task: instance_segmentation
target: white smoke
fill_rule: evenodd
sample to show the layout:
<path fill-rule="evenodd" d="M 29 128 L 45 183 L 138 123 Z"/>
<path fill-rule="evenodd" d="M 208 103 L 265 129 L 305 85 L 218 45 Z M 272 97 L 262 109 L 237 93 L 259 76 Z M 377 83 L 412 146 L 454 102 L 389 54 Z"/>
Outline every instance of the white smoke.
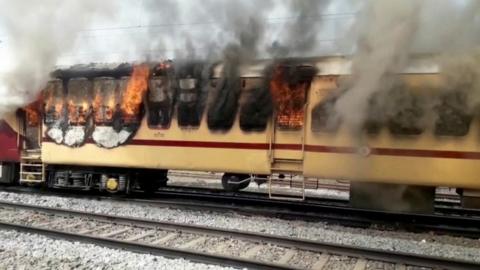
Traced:
<path fill-rule="evenodd" d="M 419 18 L 420 2 L 415 0 L 393 1 L 371 0 L 363 12 L 364 17 L 359 28 L 360 33 L 355 55 L 353 56 L 352 71 L 353 86 L 343 95 L 337 101 L 335 108 L 346 125 L 357 130 L 362 126 L 366 119 L 369 100 L 375 93 L 389 89 L 393 85 L 389 85 L 390 80 L 385 80 L 387 76 L 399 72 L 406 66 L 416 32 L 418 28 Z"/>
<path fill-rule="evenodd" d="M 357 37 L 356 47 L 352 59 L 352 75 L 347 86 L 348 90 L 338 99 L 335 108 L 346 125 L 356 131 L 363 127 L 368 117 L 384 118 L 388 116 L 385 110 L 398 111 L 403 104 L 398 101 L 398 96 L 392 95 L 391 89 L 400 83 L 396 77 L 408 65 L 410 60 L 420 54 L 434 54 L 441 65 L 441 72 L 444 80 L 443 89 L 437 98 L 446 91 L 459 91 L 467 92 L 469 104 L 464 109 L 469 113 L 480 106 L 480 81 L 478 77 L 480 66 L 479 48 L 480 40 L 480 2 L 472 0 L 460 1 L 436 1 L 432 0 L 416 1 L 412 0 L 394 1 L 370 0 L 364 7 L 352 31 Z M 377 115 L 368 115 L 369 104 L 373 97 L 381 110 L 377 111 Z M 423 110 L 431 111 L 438 100 L 430 100 L 423 105 Z"/>
<path fill-rule="evenodd" d="M 102 147 L 107 148 L 113 148 L 125 143 L 132 133 L 128 130 L 124 129 L 118 132 L 113 129 L 113 127 L 105 126 L 96 126 L 94 131 L 92 137 L 96 144 Z"/>
<path fill-rule="evenodd" d="M 109 17 L 113 8 L 113 1 L 99 1 L 91 0 L 77 1 L 45 0 L 37 3 L 32 1 L 18 1 L 0 0 L 0 22 L 8 38 L 8 53 L 14 61 L 7 72 L 0 77 L 0 115 L 25 105 L 37 98 L 40 91 L 45 85 L 49 78 L 49 74 L 53 69 L 61 55 L 69 51 L 75 43 L 79 31 L 85 29 L 98 16 Z"/>
<path fill-rule="evenodd" d="M 68 146 L 72 147 L 76 146 L 80 146 L 84 142 L 86 138 L 85 137 L 86 133 L 85 132 L 86 128 L 83 126 L 70 126 L 65 133 L 65 136 L 64 143 Z"/>

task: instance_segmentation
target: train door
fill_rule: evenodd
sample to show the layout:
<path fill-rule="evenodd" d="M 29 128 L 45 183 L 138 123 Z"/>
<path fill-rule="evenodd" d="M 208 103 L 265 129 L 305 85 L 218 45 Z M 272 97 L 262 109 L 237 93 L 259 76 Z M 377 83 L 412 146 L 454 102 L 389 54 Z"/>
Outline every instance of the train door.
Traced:
<path fill-rule="evenodd" d="M 22 149 L 30 151 L 33 150 L 40 150 L 41 130 L 40 117 L 38 112 L 30 112 L 27 110 L 24 117 L 20 117 L 23 119 L 20 123 L 24 132 L 23 146 Z"/>
<path fill-rule="evenodd" d="M 38 184 L 44 182 L 45 167 L 41 160 L 41 148 L 42 124 L 40 111 L 37 106 L 34 104 L 26 108 L 25 112 L 21 114 L 19 123 L 24 135 L 22 141 L 22 147 L 20 167 L 20 175 L 19 180 L 20 184 Z"/>
<path fill-rule="evenodd" d="M 314 68 L 310 66 L 280 66 L 273 71 L 270 88 L 275 105 L 275 111 L 273 119 L 272 136 L 270 147 L 271 155 L 271 167 L 272 173 L 298 175 L 301 179 L 303 190 L 303 199 L 305 195 L 304 190 L 303 167 L 305 140 L 305 131 L 307 101 L 307 93 L 314 75 Z"/>

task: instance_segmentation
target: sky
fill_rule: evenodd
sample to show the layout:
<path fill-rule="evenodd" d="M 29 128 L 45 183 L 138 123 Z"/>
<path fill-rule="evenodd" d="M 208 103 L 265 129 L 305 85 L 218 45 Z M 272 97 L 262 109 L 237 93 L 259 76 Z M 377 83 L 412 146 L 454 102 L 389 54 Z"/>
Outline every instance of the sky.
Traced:
<path fill-rule="evenodd" d="M 480 0 L 204 0 L 200 1 L 186 0 L 41 0 L 0 0 L 0 111 L 23 106 L 34 99 L 49 80 L 50 70 L 75 64 L 132 62 L 191 59 L 208 60 L 213 62 L 227 59 L 233 55 L 245 63 L 252 59 L 323 56 L 328 55 L 349 55 L 354 59 L 362 59 L 358 69 L 364 71 L 368 82 L 374 68 L 380 78 L 399 59 L 407 59 L 410 54 L 425 53 L 443 53 L 454 50 L 464 51 L 480 45 Z M 384 69 L 378 70 L 378 63 L 384 63 Z M 371 69 L 365 68 L 365 63 L 370 64 Z"/>
<path fill-rule="evenodd" d="M 178 0 L 177 12 L 172 12 L 167 4 L 162 9 L 162 1 L 143 0 L 139 1 L 123 0 L 117 0 L 109 12 L 108 16 L 96 17 L 81 31 L 77 33 L 75 42 L 73 47 L 63 52 L 58 60 L 58 65 L 69 65 L 77 63 L 104 62 L 140 61 L 149 58 L 170 58 L 177 57 L 185 51 L 186 37 L 190 37 L 191 42 L 198 51 L 206 51 L 210 45 L 204 41 L 216 39 L 220 43 L 229 39 L 230 30 L 218 22 L 229 18 L 223 18 L 222 10 L 210 10 L 199 12 L 195 5 L 195 1 L 183 0 Z M 358 10 L 358 0 L 339 0 L 331 2 L 316 20 L 319 25 L 318 41 L 321 46 L 315 54 L 338 54 L 344 50 L 342 40 L 353 22 Z M 276 5 L 263 7 L 265 14 L 265 44 L 270 44 L 279 37 L 284 29 L 293 23 L 296 15 L 284 5 L 285 0 L 275 0 Z M 15 60 L 11 58 L 9 36 L 0 23 L 0 72 L 6 72 Z M 222 0 L 230 2 L 240 1 L 256 3 L 256 0 Z M 155 2 L 159 5 L 153 8 L 149 2 Z M 212 37 L 205 37 L 206 33 Z"/>

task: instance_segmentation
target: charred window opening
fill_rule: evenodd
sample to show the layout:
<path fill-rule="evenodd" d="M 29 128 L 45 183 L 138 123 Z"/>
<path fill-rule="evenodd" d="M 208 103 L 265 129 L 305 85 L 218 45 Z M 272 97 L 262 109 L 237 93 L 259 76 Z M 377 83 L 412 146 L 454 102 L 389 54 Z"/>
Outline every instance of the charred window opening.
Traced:
<path fill-rule="evenodd" d="M 380 131 L 385 122 L 385 113 L 384 109 L 382 105 L 379 101 L 379 96 L 376 94 L 370 98 L 368 105 L 369 105 L 367 111 L 367 117 L 363 127 L 365 131 L 369 134 L 378 134 Z"/>
<path fill-rule="evenodd" d="M 396 103 L 390 104 L 391 108 L 387 108 L 390 110 L 390 116 L 388 122 L 388 127 L 391 133 L 397 135 L 420 135 L 423 131 L 422 119 L 424 114 L 423 104 L 421 98 L 413 95 L 410 91 L 403 87 L 398 88 L 394 88 L 390 94 L 391 99 Z"/>
<path fill-rule="evenodd" d="M 200 62 L 191 62 L 189 63 L 182 63 L 176 66 L 175 70 L 178 86 L 176 104 L 177 102 L 177 119 L 179 127 L 184 128 L 197 128 L 200 124 L 205 107 L 208 94 L 207 79 L 210 77 L 211 71 L 210 67 Z"/>
<path fill-rule="evenodd" d="M 94 116 L 95 124 L 101 126 L 111 126 L 113 123 L 113 116 L 115 112 L 120 110 L 120 96 L 117 85 L 117 81 L 113 78 L 107 77 L 100 77 L 95 79 L 93 83 L 94 94 L 95 98 L 93 104 Z"/>
<path fill-rule="evenodd" d="M 198 113 L 197 106 L 199 98 L 198 96 L 199 94 L 198 84 L 198 80 L 190 78 L 179 79 L 178 111 L 178 123 L 180 127 L 197 127 L 200 125 L 201 115 Z"/>
<path fill-rule="evenodd" d="M 38 106 L 40 102 L 36 101 L 36 102 L 30 104 L 22 110 L 17 110 L 17 117 L 27 120 L 23 122 L 24 128 L 24 145 L 25 149 L 38 149 L 40 146 L 40 140 L 39 136 L 40 128 L 40 111 Z"/>
<path fill-rule="evenodd" d="M 67 131 L 68 123 L 67 119 L 68 115 L 67 108 L 65 100 L 65 89 L 63 81 L 59 80 L 55 80 L 48 83 L 46 88 L 44 92 L 44 112 L 44 121 L 47 127 L 46 136 L 48 137 L 58 144 L 62 143 L 64 139 L 64 136 L 66 129 Z"/>
<path fill-rule="evenodd" d="M 472 120 L 472 115 L 468 114 L 465 109 L 466 107 L 466 95 L 462 93 L 458 92 L 454 92 L 443 96 L 441 99 L 441 103 L 435 108 L 438 117 L 435 124 L 435 135 L 442 136 L 465 136 L 469 131 L 470 124 Z"/>
<path fill-rule="evenodd" d="M 88 128 L 87 127 L 87 119 L 90 120 L 91 109 L 92 87 L 91 81 L 85 78 L 73 78 L 68 81 L 67 88 L 68 93 L 67 94 L 67 123 L 65 131 L 63 143 L 68 146 L 72 147 L 76 147 L 80 146 L 84 143 L 86 138 L 93 128 L 93 122 L 89 121 Z"/>
<path fill-rule="evenodd" d="M 70 125 L 85 125 L 90 114 L 91 108 L 91 100 L 93 95 L 92 90 L 92 82 L 85 78 L 76 78 L 69 80 L 67 89 L 68 89 L 67 99 L 68 101 L 67 105 L 68 107 L 68 121 Z"/>
<path fill-rule="evenodd" d="M 44 121 L 46 125 L 50 127 L 62 119 L 62 116 L 64 112 L 64 91 L 63 82 L 57 79 L 49 82 L 46 88 L 43 93 L 45 94 L 43 98 L 44 102 Z"/>
<path fill-rule="evenodd" d="M 134 66 L 132 75 L 128 77 L 122 77 L 119 81 L 119 89 L 121 97 L 120 110 L 115 110 L 113 115 L 114 127 L 116 130 L 120 128 L 117 124 L 127 127 L 133 131 L 137 129 L 140 124 L 144 112 L 142 104 L 143 104 L 144 97 L 148 90 L 150 72 L 150 68 L 146 65 Z"/>
<path fill-rule="evenodd" d="M 26 127 L 37 127 L 40 125 L 41 117 L 42 106 L 41 102 L 41 98 L 40 96 L 37 100 L 24 107 L 26 123 Z"/>
<path fill-rule="evenodd" d="M 340 125 L 340 118 L 339 114 L 335 110 L 335 106 L 337 99 L 336 97 L 327 97 L 327 98 L 315 106 L 312 110 L 312 132 L 336 132 Z"/>
<path fill-rule="evenodd" d="M 240 114 L 240 128 L 245 131 L 264 131 L 266 128 L 273 111 L 273 104 L 271 95 L 268 87 L 254 87 L 253 89 L 249 89 L 247 98 L 245 104 L 241 107 Z"/>
<path fill-rule="evenodd" d="M 208 112 L 207 118 L 207 122 L 209 129 L 214 130 L 224 131 L 228 130 L 233 126 L 237 111 L 238 107 L 238 100 L 240 95 L 242 84 L 240 77 L 224 77 L 219 80 L 216 86 L 213 99 Z"/>
<path fill-rule="evenodd" d="M 304 123 L 304 110 L 306 99 L 306 94 L 316 70 L 312 67 L 306 66 L 298 66 L 278 65 L 273 68 L 269 80 L 270 91 L 275 105 L 276 119 L 277 126 L 282 129 L 299 129 L 303 127 Z"/>
<path fill-rule="evenodd" d="M 148 106 L 148 123 L 149 127 L 154 128 L 158 127 L 163 128 L 168 128 L 170 125 L 173 111 L 174 103 L 174 95 L 175 97 L 174 89 L 171 85 L 170 81 L 167 77 L 164 76 L 160 77 L 155 77 L 151 79 L 149 83 Z"/>

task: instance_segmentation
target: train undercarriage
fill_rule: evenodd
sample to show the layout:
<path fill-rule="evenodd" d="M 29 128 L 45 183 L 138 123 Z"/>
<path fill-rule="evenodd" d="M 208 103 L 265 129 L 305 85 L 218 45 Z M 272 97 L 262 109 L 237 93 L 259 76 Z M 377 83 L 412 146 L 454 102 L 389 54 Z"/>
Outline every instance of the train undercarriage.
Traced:
<path fill-rule="evenodd" d="M 36 186 L 45 186 L 52 189 L 91 190 L 96 190 L 111 193 L 129 193 L 132 189 L 141 190 L 147 193 L 152 193 L 159 189 L 167 185 L 168 177 L 168 170 L 140 169 L 115 168 L 105 167 L 87 167 L 60 165 L 52 165 L 34 167 L 32 163 L 0 163 L 0 183 L 7 184 L 16 184 Z M 258 176 L 246 174 L 224 173 L 221 180 L 222 186 L 226 191 L 235 192 L 247 188 L 251 180 Z M 258 182 L 267 176 L 260 176 Z M 30 168 L 26 172 L 25 168 Z"/>
<path fill-rule="evenodd" d="M 141 169 L 102 167 L 90 167 L 62 165 L 52 165 L 44 166 L 44 182 L 37 182 L 37 173 L 42 174 L 41 169 L 28 172 L 21 171 L 24 165 L 13 162 L 2 162 L 0 166 L 0 184 L 42 186 L 52 189 L 87 191 L 93 190 L 113 194 L 128 194 L 133 191 L 141 191 L 152 194 L 160 188 L 167 186 L 168 178 L 168 170 Z M 405 212 L 430 213 L 434 211 L 435 187 L 359 182 L 350 182 L 350 205 L 357 208 L 386 211 Z M 230 192 L 238 192 L 248 187 L 251 181 L 261 184 L 268 182 L 269 176 L 265 175 L 256 175 L 229 173 L 223 173 L 221 183 L 224 190 Z M 480 208 L 480 193 L 472 190 L 457 189 L 457 193 L 460 195 L 462 206 L 468 208 Z"/>

